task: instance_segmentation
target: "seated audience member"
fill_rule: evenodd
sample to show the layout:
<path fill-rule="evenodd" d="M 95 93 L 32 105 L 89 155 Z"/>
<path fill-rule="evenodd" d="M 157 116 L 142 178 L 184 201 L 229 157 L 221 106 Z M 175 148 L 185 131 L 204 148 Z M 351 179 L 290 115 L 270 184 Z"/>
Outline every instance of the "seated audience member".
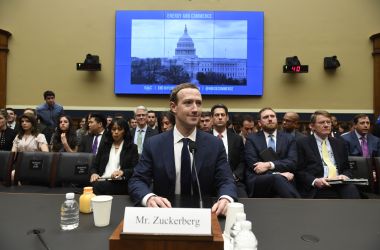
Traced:
<path fill-rule="evenodd" d="M 226 213 L 228 203 L 233 202 L 237 197 L 233 176 L 226 157 L 226 153 L 222 142 L 210 134 L 197 129 L 202 105 L 201 93 L 195 84 L 185 83 L 176 86 L 172 91 L 170 97 L 170 108 L 176 118 L 176 124 L 172 130 L 149 138 L 146 142 L 140 159 L 129 182 L 129 193 L 131 198 L 136 205 L 167 208 L 172 207 L 170 199 L 177 195 L 185 197 L 194 197 L 197 201 L 198 191 L 202 192 L 203 197 L 210 196 L 219 198 L 210 210 L 218 215 Z M 196 167 L 192 174 L 192 158 L 189 151 L 189 145 L 193 141 L 196 145 L 197 149 L 195 153 Z M 195 170 L 198 174 L 200 191 L 195 178 Z M 153 189 L 150 187 L 153 182 Z"/>
<path fill-rule="evenodd" d="M 360 198 L 359 192 L 355 185 L 351 184 L 333 185 L 328 184 L 328 180 L 343 179 L 343 180 L 351 178 L 352 174 L 348 164 L 348 153 L 344 141 L 341 139 L 330 137 L 332 127 L 331 116 L 327 111 L 316 111 L 311 117 L 311 122 L 310 124 L 313 134 L 306 137 L 302 138 L 297 141 L 298 159 L 298 165 L 296 175 L 296 179 L 299 190 L 303 198 L 324 198 L 333 196 L 340 198 Z"/>
<path fill-rule="evenodd" d="M 300 138 L 304 137 L 306 136 L 298 131 L 299 125 L 299 119 L 300 119 L 298 114 L 294 112 L 288 112 L 284 114 L 284 115 L 282 123 L 282 128 L 284 132 L 292 135 L 296 140 Z"/>
<path fill-rule="evenodd" d="M 351 131 L 352 129 L 352 124 L 350 122 L 342 121 L 340 122 L 339 123 L 339 133 L 342 135 L 347 133 Z"/>
<path fill-rule="evenodd" d="M 255 126 L 255 123 L 253 117 L 249 115 L 245 115 L 242 119 L 241 129 L 240 136 L 242 137 L 244 145 L 246 141 L 246 139 L 248 136 L 249 135 L 257 132 L 257 130 Z"/>
<path fill-rule="evenodd" d="M 85 152 L 90 153 L 97 154 L 99 148 L 103 141 L 105 131 L 106 119 L 104 115 L 96 113 L 91 113 L 88 120 L 89 134 L 83 137 L 80 143 L 78 152 Z"/>
<path fill-rule="evenodd" d="M 237 134 L 241 134 L 242 118 L 240 114 L 237 113 L 233 115 L 232 120 L 232 131 Z"/>
<path fill-rule="evenodd" d="M 133 117 L 129 119 L 129 123 L 130 129 L 131 131 L 137 127 L 137 122 L 135 118 Z"/>
<path fill-rule="evenodd" d="M 32 108 L 25 108 L 23 112 L 23 114 L 28 114 L 34 116 L 37 122 L 37 129 L 39 133 L 40 131 L 40 133 L 44 134 L 44 130 L 46 129 L 46 126 L 40 122 L 40 120 L 37 116 L 36 110 Z M 50 143 L 49 140 L 48 143 Z"/>
<path fill-rule="evenodd" d="M 17 121 L 17 116 L 15 110 L 12 108 L 7 108 L 5 109 L 8 115 L 7 122 L 7 126 L 12 129 L 15 130 L 16 133 L 18 133 L 20 126 Z"/>
<path fill-rule="evenodd" d="M 153 110 L 149 110 L 147 114 L 147 122 L 149 127 L 158 131 L 157 120 L 156 114 Z"/>
<path fill-rule="evenodd" d="M 37 122 L 34 116 L 28 114 L 24 114 L 20 116 L 20 125 L 21 127 L 19 132 L 13 142 L 12 152 L 29 152 L 38 151 L 49 152 L 48 145 L 46 139 L 44 135 L 38 132 L 37 127 Z"/>
<path fill-rule="evenodd" d="M 53 152 L 77 152 L 78 148 L 78 142 L 76 134 L 73 123 L 70 117 L 66 115 L 61 115 L 59 118 L 59 123 L 57 128 L 52 137 L 51 147 Z"/>
<path fill-rule="evenodd" d="M 374 136 L 369 132 L 371 126 L 369 117 L 365 114 L 359 114 L 354 117 L 353 122 L 354 126 L 354 130 L 341 136 L 346 143 L 347 148 L 350 156 L 376 157 L 380 157 L 380 140 L 378 137 Z"/>
<path fill-rule="evenodd" d="M 106 118 L 106 123 L 107 121 L 106 127 L 107 132 L 109 129 L 109 127 L 113 119 L 112 115 L 107 115 Z"/>
<path fill-rule="evenodd" d="M 6 110 L 4 109 L 0 109 L 0 151 L 9 151 L 11 150 L 13 145 L 13 141 L 16 135 L 17 135 L 16 131 L 12 129 L 7 126 L 7 122 L 8 114 Z"/>
<path fill-rule="evenodd" d="M 248 136 L 245 146 L 245 157 L 247 166 L 246 173 L 246 184 L 249 197 L 268 197 L 299 198 L 300 196 L 295 187 L 294 178 L 294 173 L 296 169 L 297 159 L 297 152 L 295 139 L 291 135 L 278 130 L 278 125 L 275 111 L 271 108 L 264 108 L 259 111 L 258 120 L 262 130 L 254 134 Z"/>
<path fill-rule="evenodd" d="M 115 118 L 110 125 L 110 132 L 107 133 L 104 142 L 100 148 L 92 166 L 90 170 L 91 176 L 90 181 L 93 185 L 95 194 L 128 194 L 128 187 L 127 183 L 132 174 L 134 166 L 137 164 L 138 158 L 137 146 L 133 143 L 129 127 L 127 121 L 124 119 Z M 98 178 L 111 179 L 106 181 L 99 181 L 101 180 Z"/>
<path fill-rule="evenodd" d="M 372 134 L 373 132 L 373 135 L 379 138 L 380 138 L 380 114 L 374 124 Z"/>
<path fill-rule="evenodd" d="M 206 132 L 210 132 L 212 128 L 212 121 L 210 112 L 202 112 L 201 114 L 199 126 L 200 130 L 202 130 Z"/>
<path fill-rule="evenodd" d="M 213 128 L 211 132 L 212 134 L 222 140 L 227 154 L 227 158 L 237 187 L 238 197 L 241 198 L 248 198 L 244 181 L 245 169 L 244 148 L 244 144 L 241 136 L 237 135 L 232 131 L 227 129 L 227 121 L 229 120 L 228 109 L 224 104 L 217 104 L 212 107 L 211 110 Z"/>
<path fill-rule="evenodd" d="M 331 132 L 330 136 L 333 137 L 339 137 L 340 135 L 339 128 L 339 124 L 337 119 L 335 115 L 334 117 L 332 114 L 331 119 L 332 125 Z"/>
<path fill-rule="evenodd" d="M 167 112 L 162 112 L 160 118 L 160 126 L 161 132 L 165 132 L 170 130 L 174 127 L 175 123 L 175 118 L 173 114 L 169 111 Z"/>
<path fill-rule="evenodd" d="M 83 117 L 80 122 L 79 124 L 79 128 L 76 130 L 76 134 L 78 142 L 80 143 L 81 142 L 83 137 L 88 134 L 88 126 L 87 117 Z"/>
<path fill-rule="evenodd" d="M 132 137 L 134 142 L 137 146 L 139 154 L 140 155 L 141 155 L 143 148 L 145 139 L 146 139 L 159 133 L 158 132 L 158 131 L 149 127 L 147 121 L 148 121 L 147 114 L 148 112 L 145 106 L 138 106 L 135 111 L 135 118 L 137 122 L 137 127 L 131 131 Z"/>

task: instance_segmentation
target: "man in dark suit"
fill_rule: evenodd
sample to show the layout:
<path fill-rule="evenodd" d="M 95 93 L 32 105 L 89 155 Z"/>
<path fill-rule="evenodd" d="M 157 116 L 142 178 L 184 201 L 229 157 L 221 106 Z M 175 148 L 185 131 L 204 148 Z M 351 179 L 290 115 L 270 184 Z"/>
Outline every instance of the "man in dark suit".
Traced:
<path fill-rule="evenodd" d="M 106 118 L 104 115 L 96 113 L 92 113 L 89 117 L 88 122 L 89 130 L 89 134 L 84 136 L 83 137 L 80 143 L 78 151 L 83 152 L 92 153 L 96 155 L 101 144 L 103 143 L 105 134 L 105 127 L 107 123 Z"/>
<path fill-rule="evenodd" d="M 137 145 L 139 154 L 140 156 L 142 152 L 145 139 L 158 134 L 158 130 L 154 129 L 153 129 L 149 126 L 148 125 L 148 119 L 147 114 L 148 116 L 148 111 L 146 107 L 142 106 L 138 106 L 135 111 L 135 118 L 137 122 L 137 127 L 133 129 L 132 130 L 131 132 L 134 143 Z"/>
<path fill-rule="evenodd" d="M 232 173 L 227 160 L 226 153 L 222 142 L 210 134 L 196 129 L 199 119 L 202 103 L 202 98 L 199 90 L 195 84 L 185 83 L 176 86 L 172 91 L 170 98 L 170 110 L 175 114 L 176 126 L 171 130 L 152 137 L 146 140 L 142 154 L 140 159 L 129 182 L 129 194 L 133 201 L 144 206 L 153 207 L 171 207 L 171 203 L 168 199 L 172 198 L 174 195 L 189 196 L 195 196 L 198 192 L 198 186 L 196 183 L 195 170 L 198 174 L 201 192 L 203 196 L 215 196 L 219 197 L 218 201 L 212 206 L 212 212 L 219 214 L 226 214 L 227 204 L 237 198 L 236 188 L 233 178 Z M 197 149 L 195 153 L 194 159 L 190 156 L 188 144 L 195 141 Z M 195 162 L 196 169 L 192 169 L 191 164 Z M 153 184 L 153 190 L 149 187 Z"/>
<path fill-rule="evenodd" d="M 336 138 L 330 136 L 332 127 L 331 116 L 327 111 L 316 111 L 311 117 L 311 127 L 313 134 L 297 141 L 298 157 L 298 166 L 296 176 L 298 187 L 302 196 L 306 198 L 325 198 L 329 197 L 350 198 L 361 198 L 357 189 L 353 184 L 330 185 L 327 180 L 345 180 L 351 178 L 352 175 L 348 163 L 348 154 L 343 140 Z"/>
<path fill-rule="evenodd" d="M 359 114 L 354 117 L 353 121 L 354 125 L 354 131 L 341 135 L 341 137 L 345 140 L 348 151 L 350 156 L 376 157 L 380 157 L 380 138 L 376 137 L 369 133 L 371 124 L 368 115 L 364 114 Z"/>
<path fill-rule="evenodd" d="M 221 104 L 215 104 L 211 109 L 211 113 L 213 128 L 212 132 L 214 136 L 222 140 L 227 153 L 227 157 L 232 171 L 236 186 L 237 186 L 238 197 L 247 198 L 246 186 L 244 182 L 245 168 L 244 149 L 244 145 L 242 137 L 227 129 L 226 125 L 228 120 L 229 120 L 228 109 L 225 105 Z"/>
<path fill-rule="evenodd" d="M 277 130 L 278 125 L 275 111 L 271 108 L 264 108 L 259 111 L 258 122 L 262 130 L 255 134 L 248 135 L 245 145 L 245 157 L 247 166 L 246 173 L 246 184 L 249 197 L 273 197 L 277 196 L 285 198 L 298 198 L 300 197 L 294 185 L 294 172 L 296 168 L 297 154 L 295 140 L 292 136 L 283 132 Z"/>
<path fill-rule="evenodd" d="M 286 114 L 285 112 L 282 122 L 282 128 L 285 133 L 289 133 L 290 134 L 297 140 L 300 138 L 302 138 L 306 136 L 298 131 L 299 125 L 299 115 L 295 112 L 287 112 Z"/>
<path fill-rule="evenodd" d="M 13 145 L 13 141 L 17 134 L 15 130 L 12 129 L 7 126 L 7 120 L 8 114 L 6 110 L 2 109 L 0 109 L 0 151 L 11 151 Z"/>

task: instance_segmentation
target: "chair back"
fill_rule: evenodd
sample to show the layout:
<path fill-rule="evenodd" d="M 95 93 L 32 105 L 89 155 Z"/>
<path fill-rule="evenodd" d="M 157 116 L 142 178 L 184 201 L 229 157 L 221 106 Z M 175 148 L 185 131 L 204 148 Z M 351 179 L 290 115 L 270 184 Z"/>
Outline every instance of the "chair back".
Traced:
<path fill-rule="evenodd" d="M 0 151 L 0 181 L 3 185 L 8 186 L 12 185 L 11 184 L 11 174 L 13 161 L 14 157 L 14 153 L 10 151 Z"/>
<path fill-rule="evenodd" d="M 89 179 L 90 181 L 90 172 L 89 170 L 93 161 L 95 156 L 91 153 L 73 153 L 61 152 L 59 158 L 57 165 L 55 179 L 54 183 L 58 186 L 72 185 L 77 186 L 82 186 L 80 187 L 86 186 L 90 184 Z"/>
<path fill-rule="evenodd" d="M 358 156 L 349 156 L 349 163 L 353 176 L 353 178 L 361 178 L 368 179 L 369 186 L 365 188 L 364 188 L 366 192 L 374 192 L 374 182 L 373 173 L 372 160 L 373 159 L 364 157 Z"/>
<path fill-rule="evenodd" d="M 15 176 L 14 180 L 16 185 L 19 181 L 23 184 L 38 185 L 48 186 L 52 186 L 52 170 L 54 167 L 57 155 L 56 153 L 46 152 L 20 152 L 17 156 L 15 171 Z"/>

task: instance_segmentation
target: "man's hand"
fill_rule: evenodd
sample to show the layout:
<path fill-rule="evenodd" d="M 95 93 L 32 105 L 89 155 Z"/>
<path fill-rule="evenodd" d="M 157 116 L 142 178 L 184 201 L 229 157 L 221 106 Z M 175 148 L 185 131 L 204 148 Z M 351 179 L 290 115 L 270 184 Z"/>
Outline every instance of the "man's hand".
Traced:
<path fill-rule="evenodd" d="M 341 180 L 347 180 L 350 178 L 344 175 L 338 175 L 336 178 L 336 179 Z"/>
<path fill-rule="evenodd" d="M 92 174 L 90 178 L 90 182 L 98 181 L 97 180 L 101 177 L 97 174 L 96 173 Z"/>
<path fill-rule="evenodd" d="M 171 204 L 170 201 L 163 197 L 157 196 L 151 196 L 147 201 L 147 207 L 154 207 L 167 208 L 171 208 Z"/>
<path fill-rule="evenodd" d="M 121 170 L 117 170 L 115 171 L 111 174 L 111 178 L 113 179 L 117 179 L 123 176 L 123 171 Z"/>
<path fill-rule="evenodd" d="M 327 178 L 319 178 L 315 179 L 314 185 L 315 187 L 320 189 L 324 187 L 330 187 L 330 185 L 327 181 Z"/>
<path fill-rule="evenodd" d="M 211 213 L 216 213 L 216 215 L 221 215 L 219 214 L 226 215 L 227 211 L 227 207 L 230 202 L 229 200 L 225 198 L 221 198 L 214 204 L 211 211 L 213 212 Z"/>
<path fill-rule="evenodd" d="M 289 172 L 284 172 L 282 173 L 278 173 L 281 175 L 285 177 L 285 179 L 286 177 L 288 181 L 292 181 L 294 178 L 294 174 Z"/>
<path fill-rule="evenodd" d="M 268 171 L 271 167 L 271 166 L 270 162 L 258 162 L 254 164 L 253 169 L 254 170 L 256 174 L 262 174 Z"/>

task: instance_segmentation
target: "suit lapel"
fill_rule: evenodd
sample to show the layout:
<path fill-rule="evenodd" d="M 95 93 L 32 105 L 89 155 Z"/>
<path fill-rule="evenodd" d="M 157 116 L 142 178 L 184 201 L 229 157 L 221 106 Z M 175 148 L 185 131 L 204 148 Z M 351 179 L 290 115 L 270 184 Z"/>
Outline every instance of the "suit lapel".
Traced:
<path fill-rule="evenodd" d="M 316 155 L 319 160 L 321 166 L 323 167 L 323 165 L 321 155 L 319 150 L 318 147 L 316 139 L 314 136 L 315 135 L 310 135 L 310 146 L 314 154 L 315 155 Z"/>
<path fill-rule="evenodd" d="M 199 130 L 197 130 L 196 137 L 196 141 L 197 149 L 195 155 L 195 160 L 197 172 L 199 174 L 200 169 L 203 164 L 203 160 L 206 159 L 207 159 L 207 155 L 203 155 L 208 151 L 206 149 L 207 141 L 205 141 L 205 138 Z"/>
<path fill-rule="evenodd" d="M 173 186 L 174 188 L 175 186 L 176 172 L 175 168 L 174 149 L 174 142 L 173 131 L 170 131 L 163 137 L 162 150 L 159 154 L 162 153 L 163 158 L 162 159 L 165 165 L 165 168 L 170 181 L 170 182 L 174 183 Z"/>
<path fill-rule="evenodd" d="M 257 137 L 258 135 L 258 144 L 262 147 L 259 150 L 259 152 L 261 152 L 265 149 L 267 148 L 267 144 L 264 132 L 263 131 L 259 131 L 261 132 L 258 132 Z"/>
<path fill-rule="evenodd" d="M 351 137 L 352 142 L 353 140 L 354 146 L 358 151 L 359 152 L 360 152 L 362 156 L 363 154 L 362 149 L 360 143 L 360 142 L 354 131 L 352 131 L 350 135 Z M 369 144 L 368 141 L 367 143 Z"/>

